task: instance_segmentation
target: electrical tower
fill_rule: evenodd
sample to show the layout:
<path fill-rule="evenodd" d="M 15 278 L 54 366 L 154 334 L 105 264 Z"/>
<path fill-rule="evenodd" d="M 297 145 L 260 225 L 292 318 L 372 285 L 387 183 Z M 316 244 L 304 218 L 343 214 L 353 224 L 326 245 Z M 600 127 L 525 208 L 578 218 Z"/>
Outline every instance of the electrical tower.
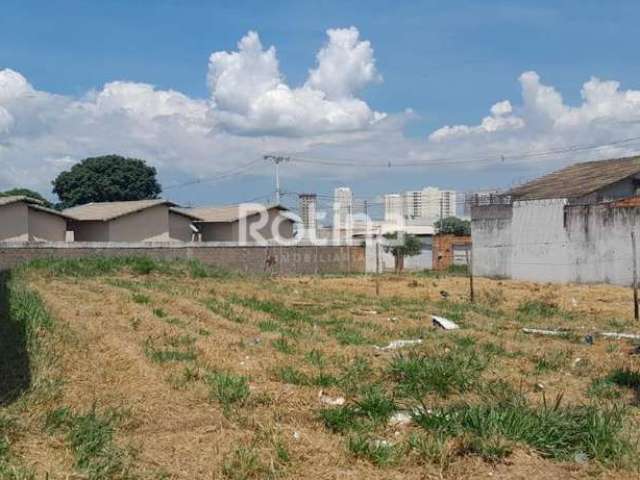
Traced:
<path fill-rule="evenodd" d="M 263 155 L 264 160 L 273 162 L 275 166 L 275 180 L 276 184 L 275 199 L 276 204 L 280 205 L 281 198 L 281 193 L 279 175 L 279 164 L 290 160 L 290 157 L 285 156 L 271 155 Z"/>

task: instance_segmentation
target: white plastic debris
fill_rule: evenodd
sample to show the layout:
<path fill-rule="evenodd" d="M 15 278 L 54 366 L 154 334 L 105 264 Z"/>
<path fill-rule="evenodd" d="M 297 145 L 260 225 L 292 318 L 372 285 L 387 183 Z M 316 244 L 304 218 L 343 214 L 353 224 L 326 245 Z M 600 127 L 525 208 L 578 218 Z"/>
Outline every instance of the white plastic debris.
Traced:
<path fill-rule="evenodd" d="M 296 441 L 300 439 L 301 437 L 301 436 L 300 432 L 296 431 L 293 432 L 293 437 Z"/>
<path fill-rule="evenodd" d="M 380 351 L 385 351 L 394 350 L 405 347 L 419 344 L 423 343 L 421 339 L 413 339 L 409 340 L 398 340 L 390 342 L 387 346 L 381 347 L 375 346 L 375 348 Z"/>
<path fill-rule="evenodd" d="M 334 406 L 341 406 L 345 404 L 346 400 L 345 398 L 340 396 L 338 397 L 332 397 L 324 394 L 324 390 L 320 390 L 318 396 L 320 403 L 327 405 Z"/>
<path fill-rule="evenodd" d="M 600 335 L 604 337 L 618 339 L 640 339 L 640 335 L 636 334 L 625 333 L 609 332 L 602 332 L 598 335 Z"/>
<path fill-rule="evenodd" d="M 388 424 L 393 427 L 404 426 L 410 424 L 412 420 L 411 416 L 408 412 L 398 411 L 393 414 L 389 419 Z"/>
<path fill-rule="evenodd" d="M 392 443 L 384 439 L 375 439 L 372 443 L 375 448 L 381 448 L 391 447 L 392 445 Z"/>
<path fill-rule="evenodd" d="M 455 323 L 443 317 L 432 315 L 432 322 L 434 326 L 437 326 L 442 328 L 446 330 L 450 330 L 459 329 L 460 327 Z"/>
<path fill-rule="evenodd" d="M 565 336 L 568 334 L 566 331 L 556 330 L 549 330 L 530 328 L 523 328 L 522 330 L 524 333 L 541 335 L 556 336 Z"/>

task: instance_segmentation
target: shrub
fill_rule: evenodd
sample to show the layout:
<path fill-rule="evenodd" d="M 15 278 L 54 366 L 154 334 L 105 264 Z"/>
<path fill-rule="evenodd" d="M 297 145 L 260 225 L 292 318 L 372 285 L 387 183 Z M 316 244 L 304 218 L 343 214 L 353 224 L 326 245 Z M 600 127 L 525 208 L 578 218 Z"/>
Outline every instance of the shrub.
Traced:
<path fill-rule="evenodd" d="M 590 458 L 606 463 L 619 464 L 632 450 L 628 441 L 621 436 L 624 426 L 624 411 L 618 407 L 600 409 L 594 406 L 580 406 L 560 407 L 561 397 L 551 406 L 531 406 L 522 398 L 516 397 L 508 401 L 477 405 L 465 403 L 443 407 L 430 413 L 421 413 L 414 418 L 418 424 L 427 429 L 446 436 L 456 436 L 467 434 L 487 440 L 497 436 L 511 441 L 524 443 L 537 450 L 543 456 L 561 460 L 572 460 L 577 453 L 585 454 Z"/>
<path fill-rule="evenodd" d="M 427 393 L 436 393 L 444 397 L 454 392 L 465 392 L 473 386 L 486 366 L 486 361 L 473 350 L 459 349 L 440 355 L 426 355 L 414 352 L 405 355 L 399 354 L 393 358 L 390 368 L 390 374 L 397 383 L 397 390 L 400 395 L 421 400 Z"/>
<path fill-rule="evenodd" d="M 379 466 L 383 466 L 388 465 L 396 461 L 399 452 L 396 447 L 384 440 L 377 439 L 373 439 L 365 435 L 357 434 L 348 437 L 348 450 L 353 454 L 358 457 L 364 458 Z"/>
<path fill-rule="evenodd" d="M 206 379 L 210 387 L 210 397 L 216 399 L 223 407 L 228 408 L 234 404 L 243 404 L 248 397 L 250 392 L 247 377 L 236 375 L 229 372 L 210 373 Z"/>

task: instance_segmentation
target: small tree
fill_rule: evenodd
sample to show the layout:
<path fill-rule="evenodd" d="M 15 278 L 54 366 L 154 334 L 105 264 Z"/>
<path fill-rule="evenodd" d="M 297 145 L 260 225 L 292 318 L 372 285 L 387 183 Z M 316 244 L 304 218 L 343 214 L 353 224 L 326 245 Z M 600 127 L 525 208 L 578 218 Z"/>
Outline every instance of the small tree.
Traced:
<path fill-rule="evenodd" d="M 51 207 L 50 202 L 44 198 L 41 194 L 33 190 L 25 188 L 14 188 L 0 193 L 0 197 L 13 196 L 25 196 L 39 201 L 43 203 L 46 207 Z"/>
<path fill-rule="evenodd" d="M 389 241 L 384 247 L 385 252 L 390 253 L 394 256 L 395 266 L 395 273 L 401 273 L 404 269 L 404 257 L 413 256 L 420 254 L 422 250 L 422 243 L 416 236 L 404 234 L 400 239 L 397 231 L 393 233 L 385 234 L 384 238 Z"/>
<path fill-rule="evenodd" d="M 470 221 L 461 219 L 457 217 L 450 216 L 443 219 L 435 222 L 434 225 L 439 233 L 448 234 L 452 234 L 458 236 L 466 236 L 471 235 L 471 228 Z"/>
<path fill-rule="evenodd" d="M 53 183 L 53 192 L 57 194 L 60 199 L 62 208 L 68 208 L 76 205 L 94 202 L 127 201 L 157 198 L 162 189 L 156 179 L 156 169 L 148 165 L 142 160 L 122 157 L 117 155 L 109 155 L 100 157 L 88 158 L 73 166 L 70 170 L 60 173 Z"/>

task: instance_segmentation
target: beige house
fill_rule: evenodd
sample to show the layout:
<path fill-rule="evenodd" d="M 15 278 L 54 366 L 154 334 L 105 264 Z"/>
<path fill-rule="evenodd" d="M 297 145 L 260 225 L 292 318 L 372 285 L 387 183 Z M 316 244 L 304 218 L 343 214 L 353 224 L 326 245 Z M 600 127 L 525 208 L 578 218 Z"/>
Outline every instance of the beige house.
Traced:
<path fill-rule="evenodd" d="M 279 205 L 241 204 L 218 207 L 201 207 L 176 210 L 199 218 L 193 223 L 200 232 L 201 241 L 256 242 L 279 239 L 288 240 L 294 238 L 294 221 L 288 209 Z"/>
<path fill-rule="evenodd" d="M 37 241 L 65 241 L 67 228 L 67 216 L 60 212 L 43 206 L 42 202 L 25 196 L 0 197 L 0 241 L 32 242 Z"/>
<path fill-rule="evenodd" d="M 175 208 L 175 204 L 162 199 L 149 200 L 94 203 L 74 207 L 64 210 L 64 214 L 70 217 L 69 227 L 74 233 L 75 241 L 98 242 L 147 242 L 192 241 L 192 221 L 198 219 L 187 212 L 183 212 Z"/>

